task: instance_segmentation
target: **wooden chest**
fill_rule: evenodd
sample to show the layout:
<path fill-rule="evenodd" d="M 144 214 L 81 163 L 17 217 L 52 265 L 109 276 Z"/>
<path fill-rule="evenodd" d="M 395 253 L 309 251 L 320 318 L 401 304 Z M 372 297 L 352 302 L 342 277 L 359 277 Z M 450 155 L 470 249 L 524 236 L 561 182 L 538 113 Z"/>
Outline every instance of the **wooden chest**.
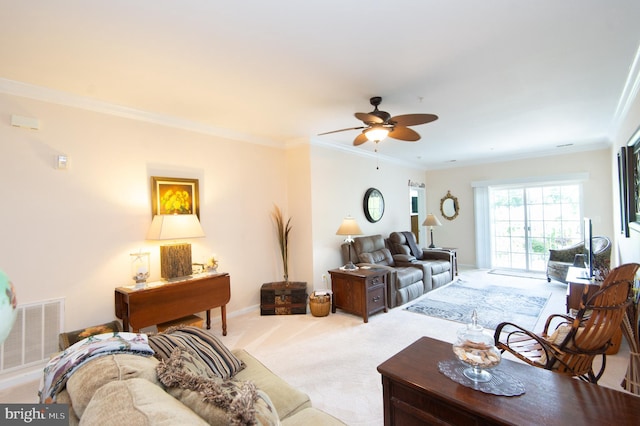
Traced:
<path fill-rule="evenodd" d="M 307 286 L 306 282 L 273 282 L 264 284 L 261 286 L 261 315 L 278 315 L 301 314 L 306 314 L 307 306 Z"/>

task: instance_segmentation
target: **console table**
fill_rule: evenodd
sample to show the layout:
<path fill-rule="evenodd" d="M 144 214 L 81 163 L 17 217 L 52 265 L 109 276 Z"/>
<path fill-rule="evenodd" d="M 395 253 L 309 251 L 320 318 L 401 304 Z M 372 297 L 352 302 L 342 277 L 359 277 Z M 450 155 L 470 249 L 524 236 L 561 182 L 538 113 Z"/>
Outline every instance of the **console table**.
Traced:
<path fill-rule="evenodd" d="M 454 359 L 451 344 L 429 338 L 423 337 L 377 367 L 382 376 L 384 409 L 384 425 L 416 425 L 556 425 L 635 424 L 640 418 L 640 398 L 634 395 L 574 379 L 564 375 L 524 364 L 503 359 L 498 368 L 525 384 L 525 394 L 512 397 L 498 396 L 471 389 L 455 382 L 439 371 L 437 362 Z"/>
<path fill-rule="evenodd" d="M 386 298 L 387 292 L 386 285 L 387 270 L 380 268 L 372 268 L 370 269 L 360 268 L 352 271 L 348 270 L 336 269 L 330 270 L 332 290 L 333 295 L 332 300 L 332 313 L 336 313 L 336 307 L 351 313 L 362 316 L 365 323 L 367 323 L 369 315 L 382 310 L 387 313 L 387 303 Z"/>
<path fill-rule="evenodd" d="M 226 306 L 230 299 L 230 276 L 226 273 L 215 273 L 213 274 L 200 274 L 178 281 L 147 283 L 142 289 L 134 286 L 119 287 L 115 289 L 115 309 L 116 317 L 122 319 L 123 325 L 123 330 L 128 331 L 130 325 L 135 333 L 142 328 L 173 320 L 199 312 L 206 311 L 206 328 L 210 330 L 210 310 L 217 307 L 221 308 L 222 327 L 223 335 L 227 335 Z"/>

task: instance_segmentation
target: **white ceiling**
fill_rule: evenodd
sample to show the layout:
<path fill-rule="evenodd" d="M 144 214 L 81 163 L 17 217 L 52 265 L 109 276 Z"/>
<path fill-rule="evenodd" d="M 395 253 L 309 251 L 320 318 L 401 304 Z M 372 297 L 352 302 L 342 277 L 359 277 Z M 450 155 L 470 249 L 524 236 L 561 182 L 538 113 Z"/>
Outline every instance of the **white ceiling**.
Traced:
<path fill-rule="evenodd" d="M 611 143 L 628 96 L 636 94 L 626 86 L 638 82 L 634 63 L 640 40 L 640 0 L 397 0 L 391 1 L 369 0 L 270 0 L 219 1 L 211 0 L 55 0 L 0 0 L 0 79 L 44 87 L 189 122 L 214 130 L 229 131 L 268 143 L 286 144 L 302 139 L 350 148 L 358 130 L 322 136 L 317 133 L 361 125 L 353 113 L 371 111 L 370 96 L 383 96 L 382 109 L 392 114 L 435 113 L 440 120 L 414 128 L 423 138 L 413 143 L 388 139 L 380 143 L 379 154 L 431 168 L 598 148 Z M 373 151 L 373 144 L 368 143 L 353 149 Z"/>

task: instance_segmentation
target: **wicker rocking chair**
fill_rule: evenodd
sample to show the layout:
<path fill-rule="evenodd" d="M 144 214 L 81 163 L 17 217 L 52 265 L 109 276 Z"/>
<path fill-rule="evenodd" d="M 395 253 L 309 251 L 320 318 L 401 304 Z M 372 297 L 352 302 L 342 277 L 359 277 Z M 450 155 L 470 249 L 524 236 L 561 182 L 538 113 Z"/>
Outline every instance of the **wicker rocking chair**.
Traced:
<path fill-rule="evenodd" d="M 620 266 L 611 271 L 598 291 L 587 299 L 587 285 L 576 317 L 557 314 L 549 316 L 542 332 L 539 336 L 512 323 L 504 322 L 497 326 L 494 337 L 496 346 L 503 352 L 507 351 L 519 359 L 533 366 L 576 377 L 596 384 L 604 372 L 606 365 L 606 351 L 610 346 L 613 335 L 619 330 L 628 305 L 631 303 L 630 295 L 635 274 L 640 265 L 633 263 Z M 594 373 L 592 365 L 595 357 L 602 355 L 602 362 L 598 374 Z"/>

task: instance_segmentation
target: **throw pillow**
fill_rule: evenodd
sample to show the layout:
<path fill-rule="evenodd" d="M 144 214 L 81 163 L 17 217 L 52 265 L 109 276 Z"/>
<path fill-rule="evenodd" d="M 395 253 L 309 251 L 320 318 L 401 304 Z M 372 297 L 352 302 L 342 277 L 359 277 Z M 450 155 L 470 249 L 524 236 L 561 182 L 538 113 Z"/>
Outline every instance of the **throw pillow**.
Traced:
<path fill-rule="evenodd" d="M 157 368 L 158 379 L 167 387 L 167 392 L 192 410 L 211 425 L 261 425 L 270 426 L 279 424 L 278 414 L 267 394 L 257 389 L 254 383 L 249 381 L 227 380 L 216 377 L 211 378 L 197 374 L 201 367 L 190 352 L 176 347 L 168 359 L 161 361 Z"/>
<path fill-rule="evenodd" d="M 189 349 L 191 353 L 197 355 L 208 367 L 210 371 L 206 374 L 207 378 L 216 376 L 226 379 L 232 377 L 239 371 L 245 367 L 244 363 L 232 354 L 230 350 L 218 339 L 214 336 L 199 328 L 190 326 L 176 329 L 169 329 L 164 333 L 148 336 L 149 344 L 154 351 L 157 359 L 164 360 L 168 360 L 175 348 Z"/>

